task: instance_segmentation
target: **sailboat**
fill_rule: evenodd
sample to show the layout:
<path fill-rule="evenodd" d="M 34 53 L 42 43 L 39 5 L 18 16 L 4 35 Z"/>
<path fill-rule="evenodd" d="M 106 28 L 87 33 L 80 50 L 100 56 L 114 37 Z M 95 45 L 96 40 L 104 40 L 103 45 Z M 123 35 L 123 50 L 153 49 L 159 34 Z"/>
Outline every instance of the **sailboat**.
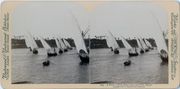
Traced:
<path fill-rule="evenodd" d="M 60 37 L 59 36 L 58 41 L 59 43 L 63 51 L 63 52 L 67 52 L 68 50 L 68 49 L 64 42 L 63 43 L 63 39 Z"/>
<path fill-rule="evenodd" d="M 139 51 L 141 54 L 144 53 L 144 50 L 141 44 L 139 39 L 137 38 L 136 37 L 137 45 L 138 47 L 140 51 Z"/>
<path fill-rule="evenodd" d="M 33 37 L 30 32 L 27 32 L 27 36 L 25 37 L 25 41 L 28 48 L 29 46 L 30 50 L 31 52 L 32 50 L 33 54 L 38 54 L 38 50 L 37 49 L 38 47 Z"/>
<path fill-rule="evenodd" d="M 166 43 L 164 34 L 162 28 L 158 19 L 155 15 L 151 12 L 152 17 L 154 17 L 154 19 L 157 24 L 159 28 L 160 29 L 156 31 L 159 31 L 160 35 L 158 33 L 157 36 L 159 37 L 155 38 L 155 43 L 156 41 L 157 48 L 160 54 L 160 56 L 163 62 L 168 62 L 168 48 Z"/>
<path fill-rule="evenodd" d="M 142 46 L 145 52 L 148 52 L 149 50 L 145 43 L 144 42 L 142 38 L 139 39 Z"/>
<path fill-rule="evenodd" d="M 150 42 L 146 39 L 144 39 L 145 44 L 146 44 L 149 49 L 153 49 L 153 48 Z"/>
<path fill-rule="evenodd" d="M 55 42 L 57 46 L 58 50 L 58 53 L 60 54 L 64 53 L 63 52 L 62 48 L 57 38 L 55 38 Z"/>
<path fill-rule="evenodd" d="M 122 41 L 126 49 L 128 49 L 128 53 L 130 57 L 133 56 L 138 56 L 138 53 L 136 48 L 133 49 L 132 46 L 128 43 L 124 37 L 122 37 Z"/>
<path fill-rule="evenodd" d="M 40 36 L 40 40 L 43 46 L 46 50 L 47 52 L 47 56 L 49 57 L 53 56 L 57 56 L 57 54 L 55 48 L 53 50 L 46 41 L 41 37 Z"/>
<path fill-rule="evenodd" d="M 111 50 L 112 51 L 113 51 L 112 44 L 110 41 L 110 39 L 107 35 L 106 37 L 106 41 L 107 45 Z"/>
<path fill-rule="evenodd" d="M 114 51 L 114 54 L 119 54 L 119 50 L 118 49 L 120 48 L 114 36 L 113 35 L 109 30 L 108 33 L 108 39 L 106 39 L 107 44 L 108 44 L 112 51 Z"/>
<path fill-rule="evenodd" d="M 85 64 L 89 63 L 89 55 L 86 47 L 85 42 L 83 38 L 82 31 L 80 26 L 75 16 L 71 13 L 73 21 L 75 24 L 74 24 L 76 28 L 76 30 L 74 34 L 74 38 L 73 36 L 74 40 L 74 41 L 76 48 L 77 51 L 80 59 L 81 60 L 80 64 L 84 64 L 85 62 Z"/>
<path fill-rule="evenodd" d="M 126 40 L 125 38 L 121 36 L 122 38 L 122 43 L 124 44 L 125 48 L 126 48 L 128 49 L 128 53 L 130 57 L 133 56 L 138 56 L 138 54 L 136 50 L 137 49 L 133 50 L 133 49 L 130 45 Z M 125 61 L 124 64 L 126 66 L 132 65 L 131 64 L 131 59 L 130 61 L 129 59 Z"/>
<path fill-rule="evenodd" d="M 72 49 L 72 48 L 68 41 L 64 39 L 63 38 L 64 43 L 68 49 Z"/>
<path fill-rule="evenodd" d="M 159 39 L 156 38 L 155 40 L 157 45 L 157 48 L 160 54 L 160 56 L 163 62 L 168 62 L 168 53 L 166 43 L 164 38 L 163 35 L 159 35 Z"/>

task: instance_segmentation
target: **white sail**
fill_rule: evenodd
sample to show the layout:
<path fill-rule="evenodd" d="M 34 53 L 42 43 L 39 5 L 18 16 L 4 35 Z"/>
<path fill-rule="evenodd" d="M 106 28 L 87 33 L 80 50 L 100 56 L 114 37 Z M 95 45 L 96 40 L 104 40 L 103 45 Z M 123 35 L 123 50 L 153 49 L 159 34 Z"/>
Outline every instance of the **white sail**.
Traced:
<path fill-rule="evenodd" d="M 50 50 L 51 48 L 47 42 L 41 37 L 40 36 L 40 40 L 43 46 L 46 50 Z"/>
<path fill-rule="evenodd" d="M 168 49 L 166 43 L 165 38 L 163 34 L 163 30 L 159 21 L 157 17 L 152 13 L 151 14 L 153 18 L 154 16 L 154 19 L 158 26 L 159 30 L 157 30 L 156 34 L 155 32 L 156 36 L 155 40 L 157 47 L 157 48 L 159 52 L 159 54 L 162 49 L 166 51 L 168 54 L 168 50 L 166 49 Z"/>
<path fill-rule="evenodd" d="M 138 47 L 139 48 L 143 48 L 141 44 L 139 39 L 137 37 L 136 39 Z"/>
<path fill-rule="evenodd" d="M 144 49 L 148 49 L 148 48 L 142 39 L 139 39 L 141 44 L 143 48 Z"/>
<path fill-rule="evenodd" d="M 27 46 L 32 48 L 33 49 L 37 49 L 38 47 L 33 37 L 30 32 L 27 32 L 27 36 L 25 37 L 26 43 Z"/>
<path fill-rule="evenodd" d="M 109 39 L 109 43 L 111 43 L 111 45 L 113 49 L 113 50 L 119 48 L 119 46 L 116 40 L 111 32 L 109 30 L 109 36 L 108 34 Z"/>
<path fill-rule="evenodd" d="M 60 45 L 63 50 L 66 49 L 67 49 L 67 48 L 61 38 L 59 36 L 58 41 Z"/>
<path fill-rule="evenodd" d="M 84 50 L 88 55 L 87 49 L 85 45 L 84 39 L 83 39 L 82 35 L 82 31 L 80 26 L 75 16 L 71 13 L 74 24 L 73 24 L 75 28 L 74 30 L 76 30 L 73 35 L 74 40 L 77 51 L 79 54 L 79 52 L 81 49 Z"/>
<path fill-rule="evenodd" d="M 145 38 L 144 40 L 147 45 L 147 46 L 152 48 L 152 46 L 149 41 L 148 42 Z"/>
<path fill-rule="evenodd" d="M 133 49 L 132 48 L 128 42 L 123 38 L 122 37 L 122 41 L 125 47 L 125 48 L 129 49 Z"/>
<path fill-rule="evenodd" d="M 108 36 L 106 36 L 106 41 L 107 45 L 109 48 L 112 47 L 112 43 L 110 41 L 110 37 Z"/>
<path fill-rule="evenodd" d="M 67 47 L 71 48 L 71 46 L 67 40 L 63 39 L 64 43 Z"/>
<path fill-rule="evenodd" d="M 56 39 L 58 38 L 55 38 L 55 42 L 57 46 L 57 48 L 61 48 L 61 47 L 58 40 Z"/>
<path fill-rule="evenodd" d="M 27 47 L 31 47 L 31 43 L 29 38 L 26 34 L 25 38 L 25 42 Z"/>
<path fill-rule="evenodd" d="M 79 54 L 79 50 L 83 49 L 86 53 L 88 53 L 85 45 L 84 40 L 82 37 L 81 33 L 79 32 L 80 33 L 76 33 L 75 37 L 74 35 L 74 40 L 76 47 L 76 48 Z"/>
<path fill-rule="evenodd" d="M 166 43 L 164 38 L 163 35 L 162 33 L 162 35 L 158 35 L 157 39 L 156 37 L 155 39 L 155 43 L 156 41 L 157 48 L 159 52 L 163 49 L 167 52 L 168 52 L 167 49 Z"/>

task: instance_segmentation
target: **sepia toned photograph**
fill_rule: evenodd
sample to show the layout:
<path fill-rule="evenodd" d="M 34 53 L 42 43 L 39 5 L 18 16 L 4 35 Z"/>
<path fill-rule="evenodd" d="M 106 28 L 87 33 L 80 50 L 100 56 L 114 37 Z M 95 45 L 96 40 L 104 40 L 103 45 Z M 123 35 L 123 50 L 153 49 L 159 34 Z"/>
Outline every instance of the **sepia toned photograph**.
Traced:
<path fill-rule="evenodd" d="M 113 2 L 109 1 L 103 2 L 65 2 L 39 2 L 27 1 L 29 2 L 24 2 L 15 7 L 11 14 L 12 26 L 11 48 L 12 50 L 11 83 L 14 84 L 104 84 L 108 83 L 119 84 L 169 84 L 168 65 L 169 60 L 168 37 L 169 30 L 168 27 L 168 18 L 167 11 L 157 3 L 151 2 Z"/>

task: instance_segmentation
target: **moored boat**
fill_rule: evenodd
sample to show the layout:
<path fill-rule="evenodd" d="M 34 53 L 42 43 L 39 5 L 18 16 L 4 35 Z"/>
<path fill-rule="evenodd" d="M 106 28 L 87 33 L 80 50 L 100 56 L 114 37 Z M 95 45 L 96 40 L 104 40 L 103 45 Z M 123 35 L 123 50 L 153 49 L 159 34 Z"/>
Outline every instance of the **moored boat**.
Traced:
<path fill-rule="evenodd" d="M 139 39 L 139 40 L 141 44 L 143 49 L 144 49 L 144 52 L 148 52 L 149 50 L 142 38 Z"/>
<path fill-rule="evenodd" d="M 137 52 L 137 48 L 133 48 L 135 49 L 130 49 L 129 54 L 130 57 L 137 56 L 140 54 Z M 132 51 L 131 52 L 131 50 L 132 50 Z"/>
<path fill-rule="evenodd" d="M 38 49 L 37 51 L 38 47 L 37 44 L 34 39 L 31 33 L 29 32 L 27 32 L 27 36 L 25 36 L 25 42 L 27 46 L 30 50 L 30 52 L 31 50 L 33 54 L 38 54 Z"/>
<path fill-rule="evenodd" d="M 60 37 L 59 36 L 58 41 L 59 43 L 62 49 L 61 48 L 62 52 L 67 52 L 68 50 L 66 46 L 63 41 L 64 40 Z"/>
<path fill-rule="evenodd" d="M 47 55 L 48 57 L 57 56 L 57 54 L 55 48 L 51 48 L 49 44 L 41 37 L 40 36 L 40 40 L 43 46 L 46 50 L 47 51 Z"/>
<path fill-rule="evenodd" d="M 137 45 L 139 50 L 139 54 L 143 54 L 144 52 L 144 50 L 141 44 L 139 39 L 137 37 L 136 39 Z M 137 48 L 136 47 L 136 49 L 137 49 Z"/>
<path fill-rule="evenodd" d="M 80 60 L 80 64 L 88 64 L 89 62 L 90 57 L 89 59 L 89 52 L 88 54 L 87 48 L 85 44 L 85 41 L 84 41 L 81 28 L 75 16 L 71 13 L 74 24 L 74 25 L 76 28 L 75 29 L 76 31 L 74 33 L 74 38 L 73 36 L 74 40 L 74 41 L 78 55 L 81 61 Z"/>
<path fill-rule="evenodd" d="M 137 49 L 132 47 L 126 40 L 123 36 L 122 38 L 122 42 L 127 50 L 128 50 L 128 53 L 129 57 L 135 56 L 139 56 L 138 55 Z"/>
<path fill-rule="evenodd" d="M 156 22 L 159 28 L 160 29 L 156 31 L 158 31 L 156 34 L 157 38 L 156 36 L 155 41 L 157 46 L 158 52 L 159 50 L 160 57 L 162 61 L 163 62 L 167 63 L 168 61 L 168 46 L 167 48 L 168 44 L 167 46 L 166 41 L 165 35 L 161 26 L 159 22 L 158 18 L 156 18 L 153 14 L 152 12 L 152 17 L 153 15 L 154 19 Z"/>
<path fill-rule="evenodd" d="M 131 61 L 129 60 L 128 60 L 124 62 L 124 65 L 127 66 L 131 65 Z"/>
<path fill-rule="evenodd" d="M 55 42 L 57 46 L 57 50 L 59 54 L 62 54 L 63 52 L 62 48 L 57 38 L 55 38 Z"/>
<path fill-rule="evenodd" d="M 111 32 L 109 31 L 108 30 L 108 35 L 106 41 L 109 47 L 112 48 L 111 51 L 114 51 L 114 54 L 119 54 L 120 53 L 118 49 L 120 48 L 115 38 Z"/>
<path fill-rule="evenodd" d="M 67 48 L 67 49 L 72 50 L 72 48 L 68 41 L 64 39 L 63 40 L 63 41 L 65 45 Z"/>

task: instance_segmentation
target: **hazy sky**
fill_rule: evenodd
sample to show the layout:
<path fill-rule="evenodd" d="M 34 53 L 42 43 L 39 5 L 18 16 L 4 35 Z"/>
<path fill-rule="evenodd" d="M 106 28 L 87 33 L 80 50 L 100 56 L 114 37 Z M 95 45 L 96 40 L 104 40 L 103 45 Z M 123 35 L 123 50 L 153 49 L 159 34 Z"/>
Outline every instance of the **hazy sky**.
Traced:
<path fill-rule="evenodd" d="M 163 30 L 167 30 L 167 15 L 165 10 L 159 6 L 155 4 L 148 2 L 106 2 L 90 3 L 68 2 L 27 2 L 27 3 L 19 5 L 15 10 L 12 15 L 13 17 L 13 31 L 14 35 L 23 35 L 27 29 L 28 30 L 35 36 L 39 36 L 40 35 L 46 37 L 58 36 L 65 37 L 72 37 L 74 32 L 78 31 L 76 25 L 72 16 L 71 11 L 77 19 L 82 30 L 86 30 L 89 24 L 90 30 L 89 34 L 93 37 L 96 35 L 98 36 L 106 34 L 108 29 L 112 32 L 114 36 L 119 37 L 121 35 L 125 37 L 132 37 L 140 35 L 142 37 L 147 37 L 145 38 L 157 36 L 157 34 L 160 34 L 160 29 L 156 19 L 157 17 Z M 154 15 L 155 17 L 152 16 Z"/>

